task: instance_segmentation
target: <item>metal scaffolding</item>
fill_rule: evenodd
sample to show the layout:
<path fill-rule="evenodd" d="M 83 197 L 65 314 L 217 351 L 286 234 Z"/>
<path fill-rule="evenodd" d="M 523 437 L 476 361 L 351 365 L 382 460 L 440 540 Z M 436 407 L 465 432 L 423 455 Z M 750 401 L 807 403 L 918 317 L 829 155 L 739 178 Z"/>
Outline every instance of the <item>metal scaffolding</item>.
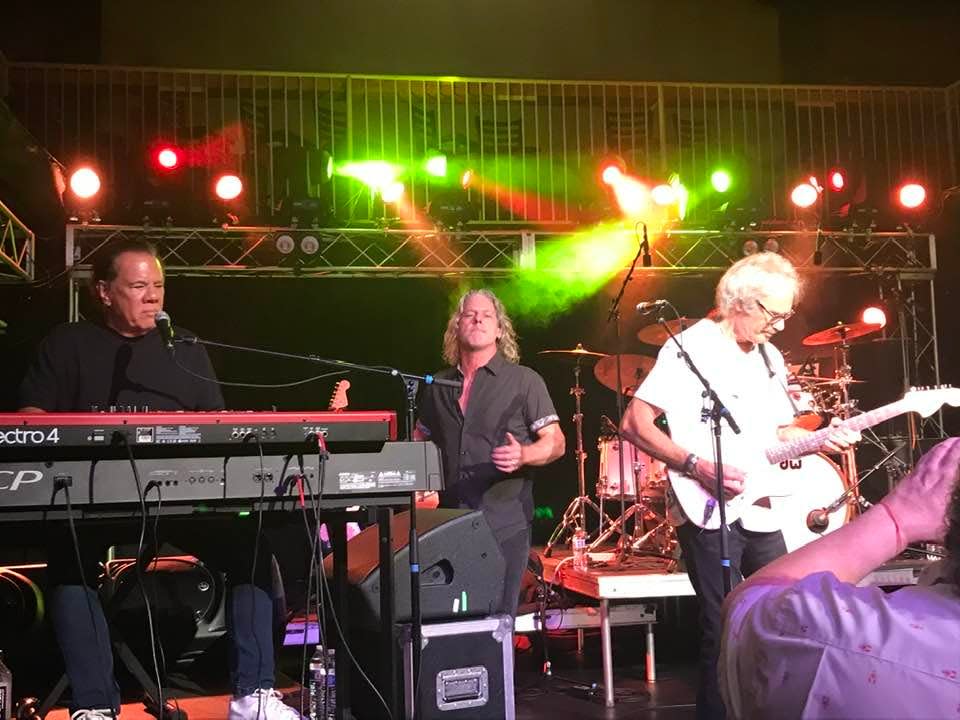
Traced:
<path fill-rule="evenodd" d="M 16 217 L 10 209 L 0 202 L 0 282 L 14 282 L 33 281 L 35 273 L 35 267 L 36 239 L 34 233 L 21 221 Z"/>

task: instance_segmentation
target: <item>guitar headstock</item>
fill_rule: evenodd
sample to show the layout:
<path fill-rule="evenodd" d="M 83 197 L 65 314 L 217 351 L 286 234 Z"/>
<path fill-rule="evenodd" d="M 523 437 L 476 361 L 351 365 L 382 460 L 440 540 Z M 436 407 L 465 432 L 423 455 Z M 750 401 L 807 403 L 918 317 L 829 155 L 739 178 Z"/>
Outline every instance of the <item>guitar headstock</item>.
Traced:
<path fill-rule="evenodd" d="M 333 390 L 329 403 L 328 410 L 333 411 L 342 411 L 348 407 L 347 391 L 351 386 L 349 380 L 344 379 L 337 382 Z"/>
<path fill-rule="evenodd" d="M 925 417 L 930 416 L 946 404 L 956 407 L 960 406 L 960 389 L 947 385 L 926 387 L 914 387 L 905 393 L 903 400 L 909 411 L 914 411 Z"/>

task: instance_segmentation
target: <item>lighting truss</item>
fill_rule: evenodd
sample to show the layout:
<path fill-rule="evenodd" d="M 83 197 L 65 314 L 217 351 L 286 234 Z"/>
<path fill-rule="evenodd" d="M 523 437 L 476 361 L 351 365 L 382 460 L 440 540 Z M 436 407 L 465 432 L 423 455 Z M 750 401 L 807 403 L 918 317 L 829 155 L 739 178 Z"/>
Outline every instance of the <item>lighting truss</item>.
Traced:
<path fill-rule="evenodd" d="M 36 247 L 36 241 L 34 233 L 16 217 L 10 209 L 0 202 L 0 282 L 28 282 L 33 280 L 35 270 L 34 266 Z"/>

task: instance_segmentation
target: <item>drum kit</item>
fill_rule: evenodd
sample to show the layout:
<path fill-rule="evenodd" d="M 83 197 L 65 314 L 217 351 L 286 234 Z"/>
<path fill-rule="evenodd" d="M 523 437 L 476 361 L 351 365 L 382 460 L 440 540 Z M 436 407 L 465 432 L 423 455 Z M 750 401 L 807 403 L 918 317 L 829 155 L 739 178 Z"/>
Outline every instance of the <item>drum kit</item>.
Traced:
<path fill-rule="evenodd" d="M 549 539 L 544 552 L 548 557 L 557 544 L 563 545 L 581 528 L 588 532 L 588 550 L 595 551 L 614 534 L 620 534 L 620 548 L 630 553 L 659 556 L 674 562 L 678 554 L 676 535 L 666 516 L 668 478 L 665 464 L 620 438 L 615 424 L 603 415 L 598 441 L 599 471 L 595 490 L 598 502 L 587 495 L 583 438 L 582 397 L 586 392 L 581 383 L 582 366 L 592 363 L 594 376 L 601 385 L 630 397 L 652 368 L 656 359 L 647 355 L 602 353 L 589 350 L 578 343 L 575 348 L 544 350 L 540 354 L 573 361 L 574 384 L 569 391 L 575 401 L 574 423 L 579 494 L 571 501 Z M 850 386 L 863 382 L 853 377 L 850 361 L 850 341 L 876 332 L 883 326 L 865 323 L 839 324 L 804 337 L 801 345 L 813 349 L 802 363 L 788 364 L 789 380 L 788 388 L 795 410 L 794 426 L 812 431 L 827 426 L 834 417 L 845 419 L 857 412 L 857 401 L 850 397 Z M 789 550 L 800 546 L 848 521 L 858 509 L 857 470 L 853 449 L 843 452 L 839 466 L 824 455 L 811 456 L 788 468 L 801 492 L 784 503 L 784 537 Z M 644 327 L 636 334 L 640 342 L 661 347 L 670 337 L 661 323 Z M 675 335 L 699 320 L 682 317 L 665 323 Z M 814 528 L 809 525 L 808 514 L 815 509 L 826 510 L 824 526 Z M 833 376 L 819 375 L 825 359 L 832 354 L 836 370 Z M 588 528 L 587 512 L 595 513 L 598 520 L 592 533 Z M 611 518 L 610 509 L 624 500 L 619 517 Z"/>

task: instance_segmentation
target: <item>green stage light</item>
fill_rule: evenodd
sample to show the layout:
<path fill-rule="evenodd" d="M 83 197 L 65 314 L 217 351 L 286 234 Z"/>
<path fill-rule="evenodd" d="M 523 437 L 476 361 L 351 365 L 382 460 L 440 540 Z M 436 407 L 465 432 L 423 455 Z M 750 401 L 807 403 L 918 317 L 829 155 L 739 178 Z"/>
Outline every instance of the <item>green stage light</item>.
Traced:
<path fill-rule="evenodd" d="M 425 169 L 428 174 L 435 177 L 442 178 L 446 177 L 447 171 L 447 157 L 443 154 L 437 154 L 429 157 L 425 163 Z"/>
<path fill-rule="evenodd" d="M 384 161 L 366 161 L 349 163 L 339 167 L 338 174 L 356 179 L 368 186 L 373 191 L 380 190 L 394 183 L 402 172 L 402 168 Z"/>
<path fill-rule="evenodd" d="M 715 191 L 719 193 L 724 193 L 728 191 L 732 184 L 732 179 L 730 175 L 726 170 L 718 169 L 711 174 L 711 183 Z"/>

